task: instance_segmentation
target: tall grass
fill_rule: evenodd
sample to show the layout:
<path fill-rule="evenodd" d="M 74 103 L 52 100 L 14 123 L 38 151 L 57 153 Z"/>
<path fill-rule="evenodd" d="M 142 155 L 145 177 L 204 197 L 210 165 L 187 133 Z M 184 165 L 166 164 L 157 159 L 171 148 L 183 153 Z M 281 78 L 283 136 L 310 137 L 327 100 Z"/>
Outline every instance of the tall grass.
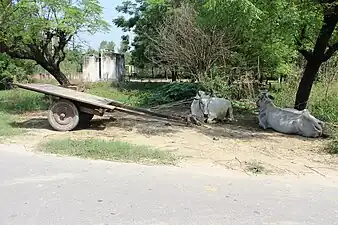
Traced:
<path fill-rule="evenodd" d="M 168 103 L 188 98 L 194 96 L 199 88 L 199 85 L 192 83 L 182 83 L 178 82 L 168 83 L 136 83 L 130 82 L 132 83 L 124 83 L 119 85 L 119 87 L 115 87 L 108 83 L 98 83 L 87 85 L 87 93 L 88 93 L 115 100 L 134 106 L 146 107 L 151 106 Z"/>
<path fill-rule="evenodd" d="M 46 100 L 42 97 L 45 95 L 31 91 L 20 89 L 14 89 L 10 90 L 0 91 L 0 111 L 2 112 L 14 114 L 12 113 L 20 113 L 29 111 L 33 111 L 37 110 L 46 109 L 48 105 Z"/>
<path fill-rule="evenodd" d="M 330 83 L 319 82 L 314 84 L 311 93 L 308 103 L 308 108 L 311 113 L 317 118 L 327 122 L 334 123 L 338 123 L 338 81 Z M 294 107 L 295 98 L 298 86 L 298 81 L 291 81 L 284 84 L 283 83 L 279 90 L 273 91 L 276 105 L 283 107 Z"/>
<path fill-rule="evenodd" d="M 15 114 L 26 112 L 39 110 L 47 108 L 47 101 L 43 97 L 43 95 L 34 92 L 21 89 L 15 89 L 9 90 L 0 91 L 0 137 L 5 137 L 19 134 L 24 131 L 17 128 L 12 128 L 11 124 L 15 119 Z"/>
<path fill-rule="evenodd" d="M 311 113 L 317 118 L 325 122 L 329 125 L 325 128 L 330 133 L 332 137 L 326 149 L 329 153 L 334 154 L 338 154 L 338 131 L 337 127 L 338 121 L 338 81 L 336 80 L 330 82 L 319 82 L 315 83 L 312 89 L 310 97 L 308 103 L 308 108 Z M 290 81 L 279 88 L 279 90 L 274 91 L 275 101 L 276 105 L 283 107 L 293 107 L 298 86 L 298 81 L 294 80 L 295 81 Z"/>

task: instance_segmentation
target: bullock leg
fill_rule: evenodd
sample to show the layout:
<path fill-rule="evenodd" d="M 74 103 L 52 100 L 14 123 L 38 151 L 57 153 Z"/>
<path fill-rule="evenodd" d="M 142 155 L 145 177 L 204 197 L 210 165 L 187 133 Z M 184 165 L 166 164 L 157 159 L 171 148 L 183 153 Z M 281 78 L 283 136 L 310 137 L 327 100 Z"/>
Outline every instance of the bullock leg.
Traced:
<path fill-rule="evenodd" d="M 229 121 L 234 121 L 233 108 L 231 107 L 228 108 Z"/>
<path fill-rule="evenodd" d="M 268 127 L 266 124 L 266 117 L 265 119 L 264 115 L 259 115 L 258 120 L 259 118 L 259 126 L 263 128 L 263 129 L 267 129 Z"/>
<path fill-rule="evenodd" d="M 213 124 L 217 122 L 213 119 L 216 119 L 212 117 L 208 117 L 207 122 L 209 124 Z"/>
<path fill-rule="evenodd" d="M 195 117 L 197 116 L 195 116 L 191 114 L 190 113 L 187 117 L 187 121 L 199 126 L 201 125 L 201 122 Z"/>

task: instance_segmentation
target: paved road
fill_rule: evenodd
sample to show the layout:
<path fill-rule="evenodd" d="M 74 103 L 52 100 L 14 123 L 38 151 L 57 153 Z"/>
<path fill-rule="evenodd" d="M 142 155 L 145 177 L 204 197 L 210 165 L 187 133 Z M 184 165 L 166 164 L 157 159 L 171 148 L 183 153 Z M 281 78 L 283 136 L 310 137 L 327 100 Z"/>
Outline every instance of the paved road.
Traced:
<path fill-rule="evenodd" d="M 131 164 L 114 163 L 47 156 L 25 152 L 18 147 L 0 146 L 0 225 L 100 225 L 118 225 L 122 224 L 129 225 L 206 225 L 210 224 L 231 225 L 273 224 L 278 225 L 331 225 L 338 224 L 338 185 L 322 179 L 314 180 L 281 179 L 262 177 L 235 176 L 231 173 L 209 171 L 205 170 L 195 171 L 188 169 L 160 166 L 154 167 Z"/>

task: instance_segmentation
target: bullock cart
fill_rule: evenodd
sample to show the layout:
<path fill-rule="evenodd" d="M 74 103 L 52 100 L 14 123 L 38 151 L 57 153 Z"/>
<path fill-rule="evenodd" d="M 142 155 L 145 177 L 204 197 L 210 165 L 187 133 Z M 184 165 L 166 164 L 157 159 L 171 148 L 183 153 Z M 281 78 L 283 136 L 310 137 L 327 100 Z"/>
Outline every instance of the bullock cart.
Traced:
<path fill-rule="evenodd" d="M 15 85 L 21 88 L 41 93 L 50 96 L 52 100 L 48 112 L 48 121 L 52 128 L 58 131 L 69 131 L 75 129 L 76 127 L 89 125 L 94 115 L 102 116 L 106 113 L 111 113 L 115 111 L 123 112 L 129 114 L 144 116 L 149 116 L 163 118 L 170 121 L 187 124 L 187 119 L 184 117 L 179 117 L 157 113 L 147 109 L 132 107 L 111 99 L 101 97 L 78 91 L 72 89 L 50 84 L 41 84 L 33 83 L 27 84 L 15 83 Z"/>

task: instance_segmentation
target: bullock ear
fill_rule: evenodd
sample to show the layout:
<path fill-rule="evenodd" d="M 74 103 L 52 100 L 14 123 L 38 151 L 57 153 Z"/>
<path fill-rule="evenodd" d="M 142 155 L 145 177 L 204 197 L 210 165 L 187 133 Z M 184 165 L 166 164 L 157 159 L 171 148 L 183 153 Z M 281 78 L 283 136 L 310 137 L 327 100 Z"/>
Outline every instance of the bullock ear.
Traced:
<path fill-rule="evenodd" d="M 275 100 L 275 99 L 272 95 L 268 94 L 268 98 L 272 99 L 270 100 Z"/>

